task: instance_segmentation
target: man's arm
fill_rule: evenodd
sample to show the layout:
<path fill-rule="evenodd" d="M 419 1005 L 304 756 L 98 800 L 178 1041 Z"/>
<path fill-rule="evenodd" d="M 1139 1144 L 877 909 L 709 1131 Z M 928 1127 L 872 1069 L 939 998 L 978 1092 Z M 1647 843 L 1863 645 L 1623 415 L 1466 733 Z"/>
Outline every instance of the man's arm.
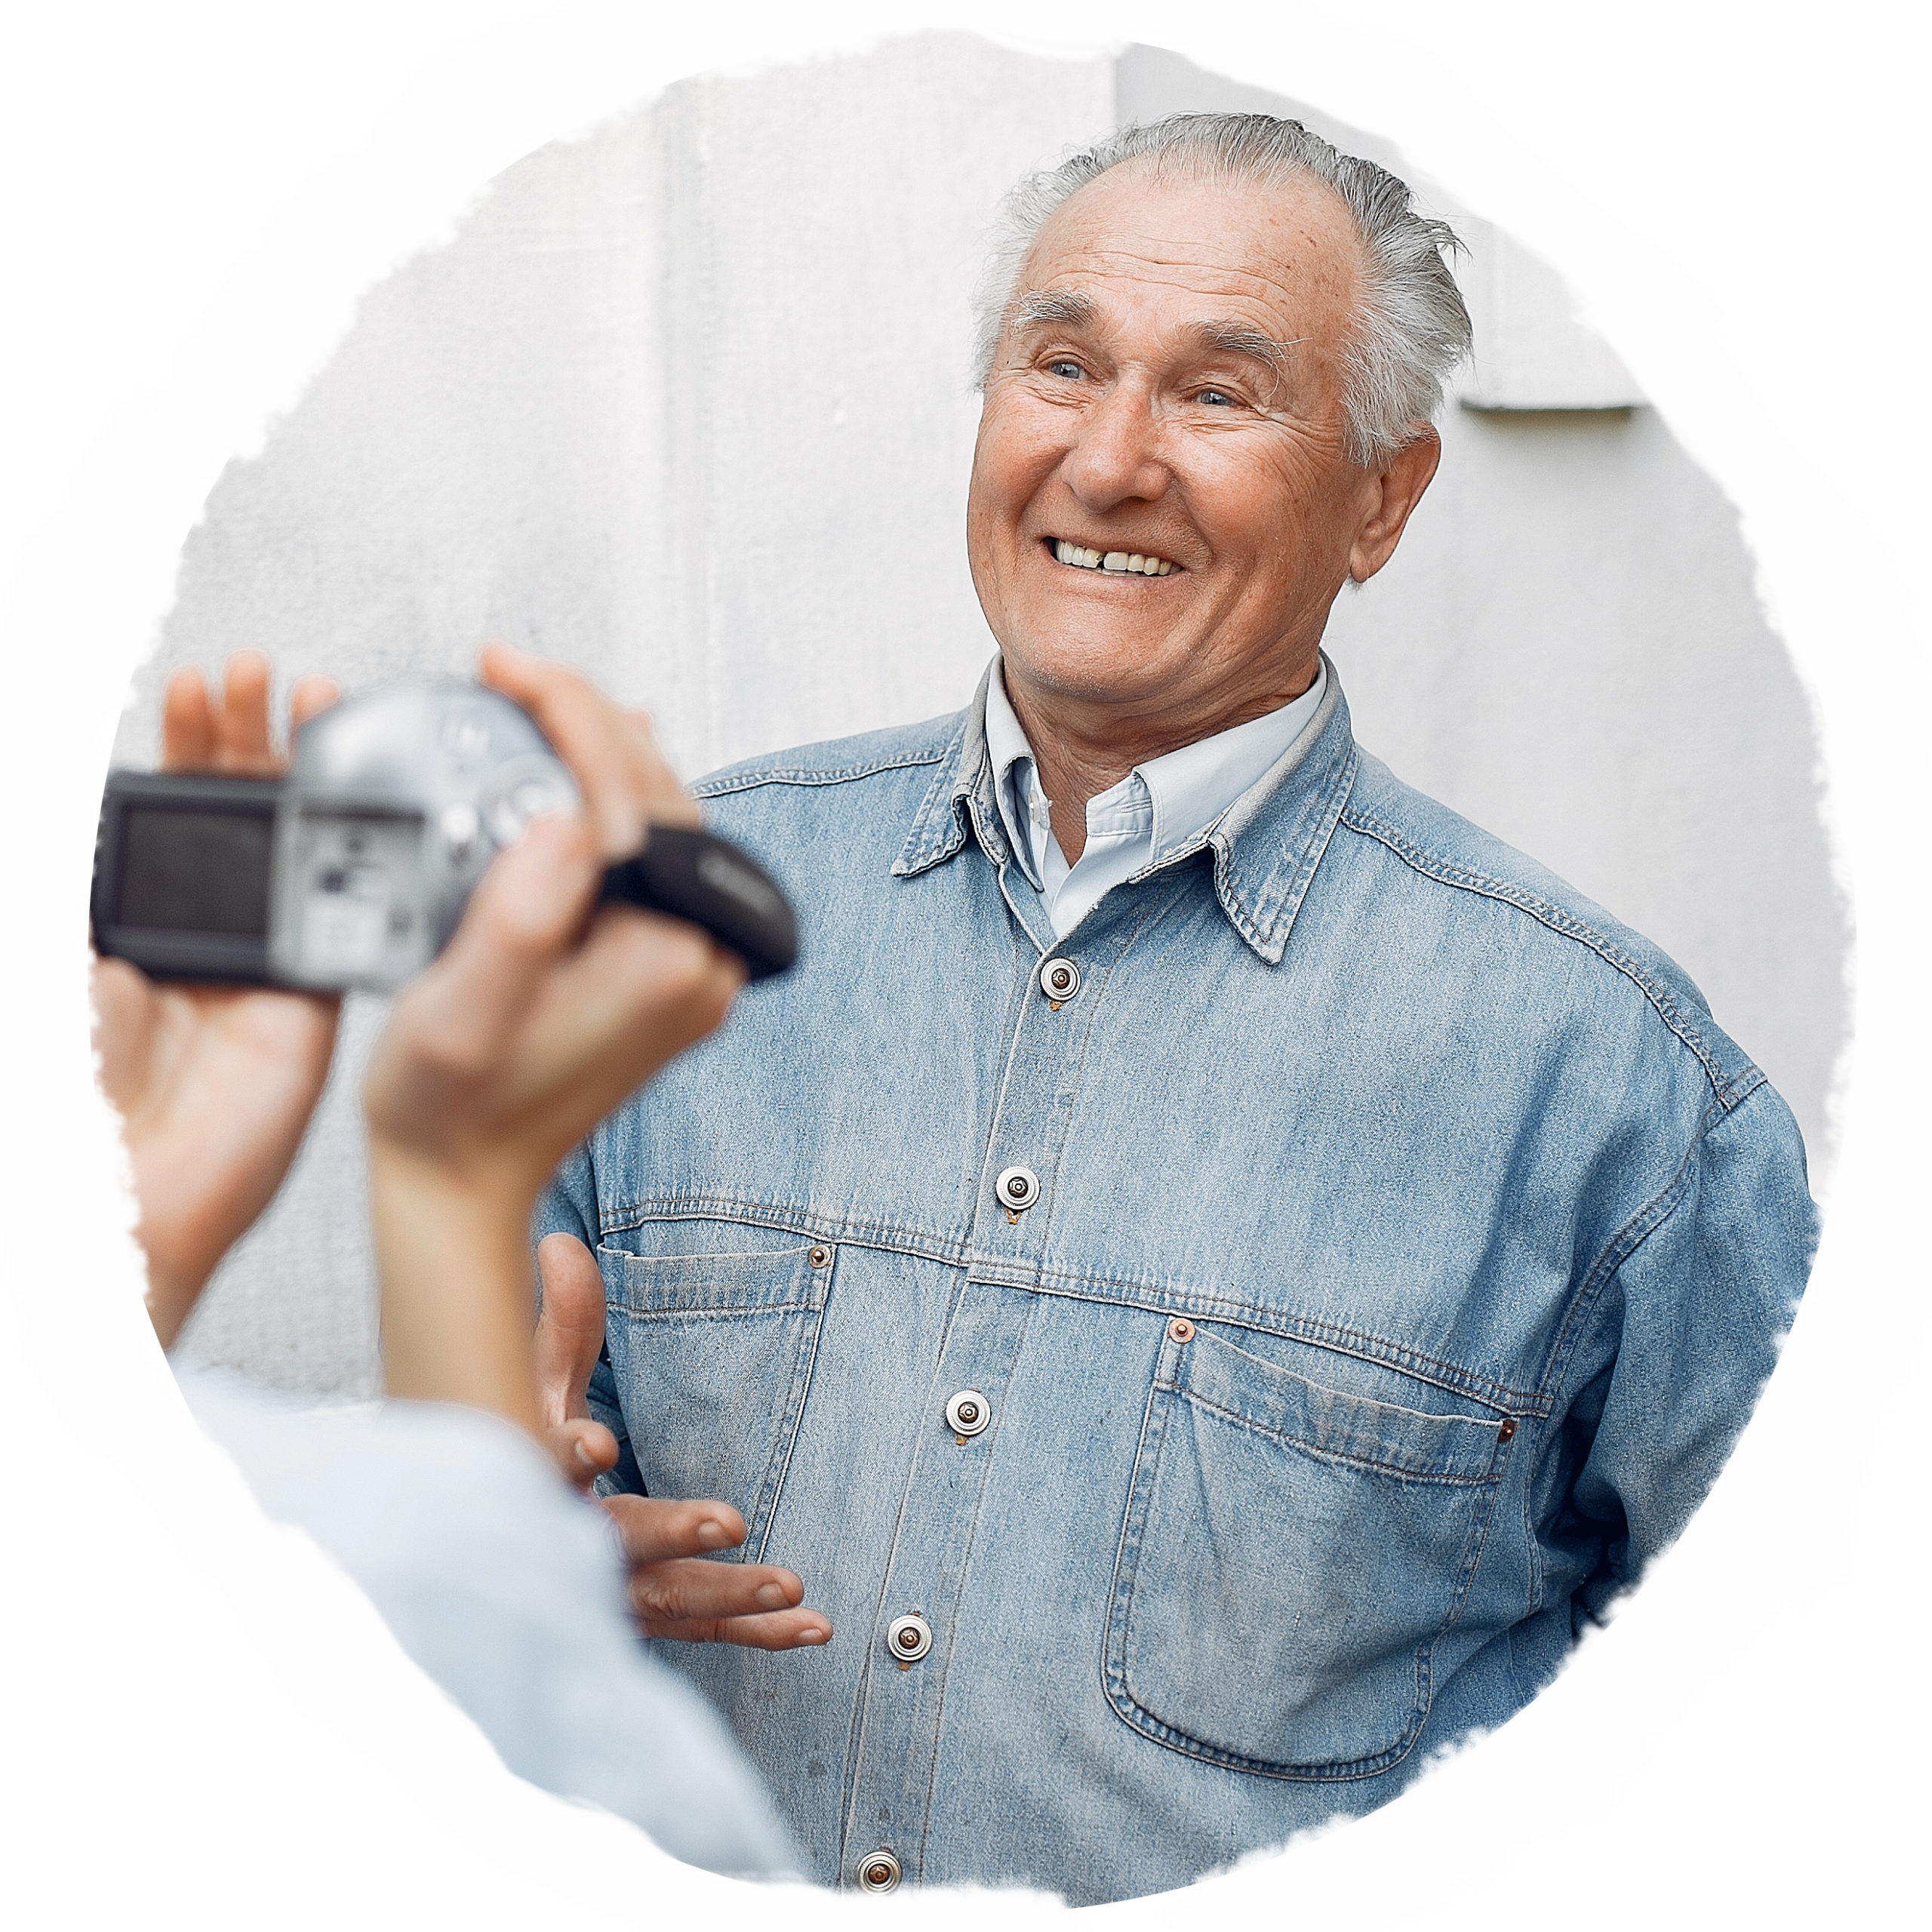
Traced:
<path fill-rule="evenodd" d="M 1686 1162 L 1663 1212 L 1605 1278 L 1589 1327 L 1593 1340 L 1579 1350 L 1567 1382 L 1574 1392 L 1554 1426 L 1569 1440 L 1567 1496 L 1558 1498 L 1555 1538 L 1589 1567 L 1571 1593 L 1573 1628 L 1600 1620 L 1608 1602 L 1638 1580 L 1648 1561 L 1674 1541 L 1716 1479 L 1772 1370 L 1808 1275 L 1817 1231 L 1798 1131 L 1783 1100 L 1767 1083 L 1711 1124 Z"/>

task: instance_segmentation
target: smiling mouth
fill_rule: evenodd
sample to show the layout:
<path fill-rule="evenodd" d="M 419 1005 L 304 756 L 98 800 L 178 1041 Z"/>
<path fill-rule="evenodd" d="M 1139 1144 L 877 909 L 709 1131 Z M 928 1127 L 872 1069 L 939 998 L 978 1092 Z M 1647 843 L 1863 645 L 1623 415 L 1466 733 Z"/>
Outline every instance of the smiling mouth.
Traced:
<path fill-rule="evenodd" d="M 1104 552 L 1063 540 L 1044 539 L 1051 555 L 1061 565 L 1111 575 L 1134 575 L 1148 577 L 1169 576 L 1180 568 L 1172 561 L 1152 555 L 1118 550 Z"/>

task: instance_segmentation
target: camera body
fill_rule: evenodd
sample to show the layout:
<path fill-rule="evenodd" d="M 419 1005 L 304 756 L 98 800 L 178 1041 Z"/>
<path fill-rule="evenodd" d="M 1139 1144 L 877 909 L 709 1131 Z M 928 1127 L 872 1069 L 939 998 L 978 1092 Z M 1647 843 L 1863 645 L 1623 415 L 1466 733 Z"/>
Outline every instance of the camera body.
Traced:
<path fill-rule="evenodd" d="M 295 732 L 288 773 L 279 780 L 121 771 L 109 774 L 97 848 L 91 914 L 97 951 L 128 959 L 154 977 L 323 989 L 392 990 L 425 968 L 448 941 L 484 869 L 538 815 L 579 808 L 576 783 L 530 716 L 510 700 L 479 685 L 452 680 L 397 682 L 352 697 L 309 720 Z M 602 897 L 668 912 L 700 924 L 745 959 L 750 977 L 764 978 L 787 968 L 796 955 L 796 923 L 785 896 L 755 863 L 728 841 L 682 827 L 652 826 L 645 853 L 607 872 Z"/>

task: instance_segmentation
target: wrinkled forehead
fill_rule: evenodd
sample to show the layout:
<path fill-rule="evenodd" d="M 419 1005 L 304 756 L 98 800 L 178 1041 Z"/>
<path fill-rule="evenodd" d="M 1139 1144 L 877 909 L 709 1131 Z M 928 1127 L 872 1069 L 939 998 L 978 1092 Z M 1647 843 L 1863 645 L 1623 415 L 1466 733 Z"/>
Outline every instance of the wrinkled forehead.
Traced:
<path fill-rule="evenodd" d="M 1046 217 L 1023 260 L 1014 294 L 1019 297 L 1045 292 L 1079 293 L 1099 314 L 1154 303 L 1177 312 L 1192 302 L 1248 314 L 1260 326 L 1332 345 L 1343 337 L 1355 312 L 1364 251 L 1348 208 L 1325 183 L 1298 171 L 1259 180 L 1168 156 L 1158 165 L 1144 159 L 1121 164 L 1081 187 Z"/>

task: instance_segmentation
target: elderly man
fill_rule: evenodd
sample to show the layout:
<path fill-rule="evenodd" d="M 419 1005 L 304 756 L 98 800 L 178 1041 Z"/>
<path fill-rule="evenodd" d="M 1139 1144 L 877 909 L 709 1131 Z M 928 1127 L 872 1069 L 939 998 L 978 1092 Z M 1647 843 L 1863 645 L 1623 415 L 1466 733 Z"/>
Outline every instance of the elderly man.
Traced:
<path fill-rule="evenodd" d="M 1201 116 L 1129 131 L 1021 186 L 986 296 L 983 414 L 967 515 L 972 574 L 1000 654 L 963 714 L 740 765 L 697 786 L 712 822 L 777 868 L 808 916 L 807 961 L 611 1119 L 565 1164 L 539 1222 L 554 1321 L 607 1300 L 605 1354 L 590 1381 L 647 1628 L 728 1642 L 677 1653 L 757 1759 L 818 1874 L 843 1885 L 1029 1881 L 1086 1902 L 1166 1888 L 1320 1820 L 1388 1800 L 1439 1746 L 1515 1712 L 1696 1507 L 1752 1404 L 1803 1284 L 1814 1230 L 1800 1140 L 1787 1110 L 1673 963 L 1550 875 L 1411 790 L 1358 747 L 1321 635 L 1334 598 L 1387 562 L 1438 460 L 1430 418 L 1469 333 L 1436 225 L 1389 174 L 1267 117 Z M 743 1566 L 691 1562 L 670 1498 L 727 1499 L 748 1527 Z"/>

